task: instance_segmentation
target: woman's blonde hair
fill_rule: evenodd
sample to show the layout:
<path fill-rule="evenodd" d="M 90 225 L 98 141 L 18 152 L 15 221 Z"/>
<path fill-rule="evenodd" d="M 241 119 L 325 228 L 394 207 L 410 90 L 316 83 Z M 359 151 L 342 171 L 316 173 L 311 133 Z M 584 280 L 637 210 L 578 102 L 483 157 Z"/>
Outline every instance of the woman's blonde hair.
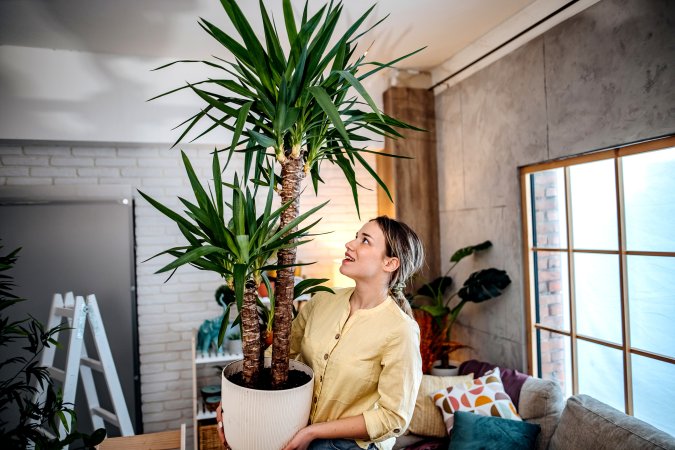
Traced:
<path fill-rule="evenodd" d="M 413 275 L 421 269 L 424 263 L 424 249 L 421 241 L 417 234 L 406 224 L 386 216 L 380 216 L 370 220 L 376 222 L 384 234 L 386 243 L 386 256 L 399 258 L 399 267 L 392 274 L 390 279 L 388 288 L 392 296 L 400 308 L 409 316 L 413 317 L 412 309 L 403 292 L 406 285 Z"/>

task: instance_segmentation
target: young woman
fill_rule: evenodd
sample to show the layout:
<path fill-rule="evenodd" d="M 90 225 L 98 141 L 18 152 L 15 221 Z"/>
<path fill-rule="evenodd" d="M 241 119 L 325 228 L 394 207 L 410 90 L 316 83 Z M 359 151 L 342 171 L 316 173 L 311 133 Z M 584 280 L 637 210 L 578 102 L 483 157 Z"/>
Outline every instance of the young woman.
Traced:
<path fill-rule="evenodd" d="M 419 330 L 402 290 L 412 275 L 420 269 L 424 260 L 422 244 L 418 236 L 407 225 L 382 215 L 366 223 L 346 245 L 345 257 L 339 271 L 355 281 L 355 288 L 335 289 L 335 294 L 319 293 L 303 307 L 293 323 L 291 339 L 291 356 L 310 366 L 315 373 L 314 392 L 309 425 L 298 432 L 283 450 L 325 450 L 391 449 L 396 437 L 405 431 L 411 419 L 422 374 L 419 347 Z"/>

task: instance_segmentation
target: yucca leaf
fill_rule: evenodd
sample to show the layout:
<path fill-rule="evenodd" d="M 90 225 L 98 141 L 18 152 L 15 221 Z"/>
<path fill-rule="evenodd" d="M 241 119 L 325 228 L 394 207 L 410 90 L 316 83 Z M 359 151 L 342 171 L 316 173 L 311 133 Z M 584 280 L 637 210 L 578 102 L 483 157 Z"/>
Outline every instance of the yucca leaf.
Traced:
<path fill-rule="evenodd" d="M 308 289 L 303 292 L 304 295 L 308 295 L 313 294 L 317 292 L 328 292 L 334 294 L 335 292 L 329 287 L 325 286 L 321 285 L 323 286 L 319 286 L 313 287 Z"/>
<path fill-rule="evenodd" d="M 339 132 L 346 142 L 349 142 L 349 137 L 338 111 L 323 87 L 319 86 L 311 86 L 308 90 L 317 101 L 317 102 L 329 118 L 333 125 Z"/>
<path fill-rule="evenodd" d="M 385 192 L 392 203 L 394 202 L 392 198 L 389 190 L 385 183 L 382 180 L 377 173 L 357 151 L 353 152 L 355 157 L 376 181 Z"/>
<path fill-rule="evenodd" d="M 250 91 L 236 82 L 232 80 L 209 80 L 209 81 L 229 90 L 234 93 L 253 100 L 257 98 L 256 94 Z"/>
<path fill-rule="evenodd" d="M 243 13 L 234 0 L 221 0 L 221 3 L 232 23 L 237 30 L 244 43 L 246 48 L 251 56 L 251 61 L 258 77 L 263 85 L 272 93 L 274 89 L 269 71 L 268 57 L 254 32 Z"/>
<path fill-rule="evenodd" d="M 307 279 L 301 281 L 301 282 L 294 286 L 294 294 L 293 298 L 297 298 L 304 293 L 306 289 L 319 285 L 330 280 L 326 278 L 320 279 L 315 279 L 311 278 Z"/>
<path fill-rule="evenodd" d="M 217 27 L 206 20 L 201 18 L 199 25 L 226 48 L 228 50 L 240 61 L 252 67 L 254 66 L 249 53 L 244 46 L 243 46 L 236 41 Z"/>
<path fill-rule="evenodd" d="M 223 249 L 213 246 L 208 245 L 196 248 L 185 253 L 178 258 L 157 271 L 156 273 L 161 273 L 175 269 L 185 264 L 190 263 L 207 255 L 215 253 L 227 256 L 227 253 Z"/>
<path fill-rule="evenodd" d="M 366 90 L 359 80 L 354 77 L 349 71 L 339 71 L 340 76 L 344 78 L 364 99 L 381 120 L 384 120 L 376 104 Z"/>
<path fill-rule="evenodd" d="M 299 94 L 300 94 L 303 81 L 305 77 L 305 65 L 307 58 L 307 48 L 303 47 L 298 61 L 293 72 L 292 78 L 290 83 L 289 92 L 289 99 L 291 104 L 295 103 Z M 294 69 L 289 63 L 288 70 Z"/>
<path fill-rule="evenodd" d="M 286 64 L 285 57 L 279 41 L 279 38 L 275 29 L 270 20 L 269 16 L 262 0 L 260 0 L 259 5 L 263 22 L 267 51 L 271 58 L 273 63 L 271 66 L 274 69 L 276 67 L 279 74 L 283 73 L 283 68 Z"/>
<path fill-rule="evenodd" d="M 339 150 L 332 154 L 335 156 L 335 162 L 342 170 L 351 188 L 354 201 L 357 212 L 357 215 L 360 219 L 360 210 L 358 200 L 358 196 L 356 175 L 354 170 L 350 162 L 344 156 Z"/>
<path fill-rule="evenodd" d="M 199 181 L 197 176 L 187 156 L 184 151 L 181 151 L 181 155 L 184 163 L 186 172 L 194 194 L 199 205 L 203 211 L 208 212 L 213 209 L 206 192 Z"/>
<path fill-rule="evenodd" d="M 327 201 L 319 205 L 300 215 L 291 221 L 271 237 L 268 241 L 273 241 L 284 235 L 295 227 L 300 223 L 307 217 L 320 209 L 330 201 Z"/>
<path fill-rule="evenodd" d="M 229 317 L 230 309 L 232 302 L 226 306 L 221 324 L 218 335 L 218 341 L 217 346 L 219 347 L 223 345 L 225 334 L 229 324 Z"/>
<path fill-rule="evenodd" d="M 425 49 L 425 46 L 407 54 L 401 57 L 395 59 L 385 64 L 374 62 L 367 63 L 373 65 L 377 65 L 378 67 L 358 77 L 359 80 L 362 80 L 380 71 L 381 70 L 392 66 L 398 62 L 411 56 Z"/>
<path fill-rule="evenodd" d="M 271 138 L 267 136 L 252 130 L 248 130 L 249 135 L 264 148 L 272 147 L 276 147 L 277 143 Z"/>
<path fill-rule="evenodd" d="M 153 206 L 163 214 L 175 222 L 182 225 L 191 233 L 197 235 L 202 235 L 201 231 L 186 219 L 171 210 L 157 201 L 153 199 L 146 194 L 139 190 L 138 189 L 139 194 L 149 202 Z"/>
<path fill-rule="evenodd" d="M 233 275 L 235 291 L 235 297 L 238 311 L 242 311 L 243 307 L 243 303 L 244 291 L 246 279 L 248 268 L 246 264 L 234 264 L 233 269 Z"/>
<path fill-rule="evenodd" d="M 234 151 L 238 143 L 248 116 L 250 108 L 251 108 L 252 102 L 248 102 L 243 105 L 240 110 L 236 121 L 235 128 L 230 149 L 230 154 Z"/>
<path fill-rule="evenodd" d="M 249 235 L 238 235 L 235 236 L 238 247 L 240 251 L 239 260 L 240 261 L 247 264 L 250 262 L 249 251 Z"/>
<path fill-rule="evenodd" d="M 284 20 L 289 41 L 292 47 L 297 35 L 297 31 L 292 6 L 290 0 L 283 0 L 283 10 Z"/>

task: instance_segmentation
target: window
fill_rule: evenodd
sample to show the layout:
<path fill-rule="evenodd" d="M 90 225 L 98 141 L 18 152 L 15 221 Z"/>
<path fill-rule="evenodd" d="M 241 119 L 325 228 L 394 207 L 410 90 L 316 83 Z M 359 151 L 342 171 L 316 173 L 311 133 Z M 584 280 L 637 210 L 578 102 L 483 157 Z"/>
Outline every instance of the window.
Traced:
<path fill-rule="evenodd" d="M 537 376 L 559 382 L 566 396 L 581 393 L 589 395 L 675 435 L 675 136 L 644 143 L 521 168 L 522 205 L 524 229 L 525 281 L 529 368 Z"/>

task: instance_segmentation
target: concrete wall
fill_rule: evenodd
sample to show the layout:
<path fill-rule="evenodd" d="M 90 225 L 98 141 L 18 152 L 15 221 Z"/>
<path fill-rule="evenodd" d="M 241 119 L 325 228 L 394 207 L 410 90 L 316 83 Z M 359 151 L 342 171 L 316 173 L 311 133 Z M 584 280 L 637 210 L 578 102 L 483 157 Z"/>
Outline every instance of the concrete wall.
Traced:
<path fill-rule="evenodd" d="M 506 269 L 514 282 L 504 296 L 488 303 L 466 305 L 455 338 L 472 346 L 462 357 L 475 357 L 518 368 L 526 368 L 520 194 L 517 167 L 614 145 L 675 132 L 675 3 L 667 0 L 604 0 L 561 24 L 467 79 L 437 94 L 436 101 L 439 177 L 439 203 L 443 270 L 448 270 L 450 257 L 457 248 L 491 239 L 495 247 L 484 255 L 462 263 L 455 274 L 460 284 L 472 270 L 492 266 Z"/>
<path fill-rule="evenodd" d="M 145 433 L 178 428 L 182 422 L 192 426 L 191 341 L 192 331 L 206 319 L 217 316 L 221 311 L 214 301 L 214 292 L 221 282 L 217 275 L 187 267 L 179 269 L 172 279 L 164 283 L 167 276 L 153 273 L 169 261 L 163 257 L 143 262 L 157 253 L 185 242 L 177 227 L 137 194 L 138 188 L 167 206 L 182 210 L 177 196 L 193 199 L 178 151 L 164 146 L 124 146 L 68 144 L 35 145 L 23 144 L 8 145 L 0 143 L 0 189 L 20 189 L 24 186 L 77 185 L 85 200 L 87 191 L 103 185 L 125 185 L 133 187 L 135 206 L 136 276 L 141 372 L 142 413 Z M 316 215 L 324 217 L 313 231 L 320 233 L 330 232 L 299 248 L 298 259 L 305 262 L 318 261 L 315 265 L 302 267 L 303 275 L 332 278 L 334 259 L 340 259 L 344 253 L 344 243 L 353 238 L 361 223 L 377 214 L 376 184 L 364 169 L 357 169 L 357 177 L 368 190 L 360 189 L 361 220 L 356 215 L 350 188 L 336 165 L 324 164 L 321 172 L 326 184 L 320 185 L 318 198 L 308 186 L 301 200 L 301 210 L 305 211 L 329 199 L 330 203 Z M 185 150 L 203 183 L 211 177 L 211 147 L 193 146 Z M 230 166 L 230 170 L 242 170 L 243 159 L 235 157 Z M 371 165 L 375 164 L 373 154 L 365 157 Z M 115 361 L 119 365 L 131 362 Z"/>

